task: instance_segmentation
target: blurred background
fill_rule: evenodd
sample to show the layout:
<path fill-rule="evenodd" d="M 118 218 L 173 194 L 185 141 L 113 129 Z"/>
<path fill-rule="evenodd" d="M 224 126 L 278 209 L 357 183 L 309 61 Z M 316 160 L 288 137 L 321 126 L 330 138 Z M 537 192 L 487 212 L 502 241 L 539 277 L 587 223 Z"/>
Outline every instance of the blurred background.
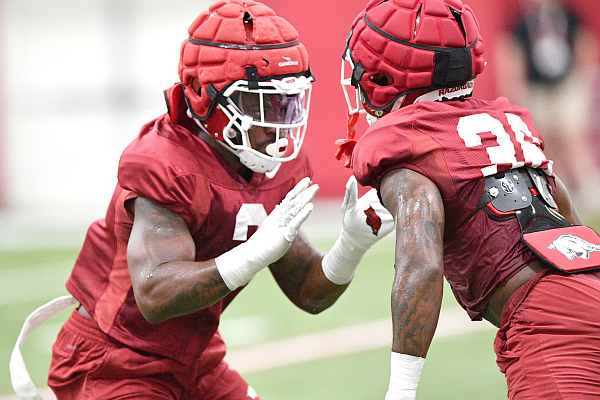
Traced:
<path fill-rule="evenodd" d="M 118 158 L 122 150 L 137 134 L 142 124 L 166 111 L 162 91 L 177 81 L 177 67 L 180 43 L 187 37 L 187 28 L 196 15 L 209 5 L 210 1 L 108 0 L 0 0 L 0 211 L 44 217 L 63 213 L 69 219 L 84 222 L 80 214 L 88 211 L 95 216 L 101 216 L 114 188 Z M 365 0 L 332 0 L 326 5 L 319 1 L 265 0 L 268 4 L 295 26 L 309 51 L 311 67 L 317 79 L 314 86 L 306 145 L 316 169 L 315 181 L 322 187 L 318 199 L 341 196 L 349 172 L 334 157 L 335 139 L 345 136 L 346 107 L 339 83 L 341 56 L 351 21 L 364 6 Z M 527 89 L 522 53 L 510 36 L 526 4 L 555 2 L 559 0 L 507 0 L 500 3 L 490 0 L 469 2 L 480 22 L 487 62 L 486 71 L 476 79 L 475 96 L 489 99 L 505 94 L 524 102 Z M 581 86 L 590 89 L 586 99 L 598 96 L 600 81 L 597 73 L 600 18 L 593 0 L 564 0 L 580 20 L 578 27 L 585 31 L 588 39 L 578 53 L 585 57 L 550 51 L 549 59 L 564 59 L 569 70 L 586 62 L 587 73 L 579 74 Z M 548 102 L 558 100 L 570 115 L 577 114 L 579 136 L 586 138 L 588 157 L 581 163 L 579 153 L 563 157 L 566 164 L 573 164 L 587 172 L 597 169 L 599 128 L 597 103 L 585 114 L 569 109 L 572 99 L 558 95 L 546 97 Z M 574 190 L 585 184 L 569 170 L 564 176 Z M 548 150 L 556 155 L 568 147 L 553 144 Z M 579 139 L 577 148 L 582 149 L 584 142 Z M 543 125 L 545 117 L 535 122 Z"/>
<path fill-rule="evenodd" d="M 200 0 L 0 0 L 0 316 L 0 395 L 11 391 L 8 377 L 7 360 L 24 318 L 36 307 L 56 295 L 65 294 L 64 284 L 88 224 L 103 215 L 115 185 L 118 157 L 143 124 L 166 111 L 162 92 L 176 82 L 180 43 L 187 37 L 187 27 L 212 1 Z M 598 72 L 600 21 L 596 0 L 520 0 L 466 0 L 478 18 L 485 44 L 486 70 L 476 79 L 475 96 L 489 100 L 503 94 L 516 103 L 542 110 L 533 119 L 548 132 L 547 151 L 561 163 L 555 168 L 570 190 L 586 221 L 598 230 L 600 185 L 597 174 L 600 155 L 600 80 Z M 321 186 L 315 212 L 305 228 L 325 251 L 339 233 L 339 209 L 349 171 L 335 157 L 335 139 L 345 137 L 346 106 L 339 82 L 341 57 L 351 22 L 367 0 L 263 0 L 295 26 L 309 52 L 312 71 L 317 79 L 313 90 L 306 144 L 315 168 L 315 182 Z M 383 242 L 358 276 L 349 293 L 322 316 L 304 316 L 285 303 L 271 313 L 260 309 L 272 305 L 267 296 L 274 283 L 263 277 L 246 297 L 252 306 L 232 309 L 232 332 L 241 320 L 273 329 L 269 335 L 258 335 L 254 343 L 362 322 L 389 319 L 389 294 L 394 241 Z M 324 384 L 310 398 L 383 398 L 389 372 L 389 352 L 383 343 L 378 351 L 362 353 L 359 361 L 351 355 L 305 366 L 301 372 L 292 367 L 254 374 L 262 398 L 290 398 L 301 392 L 308 378 Z M 503 379 L 494 364 L 491 342 L 494 333 L 484 328 L 483 332 L 438 340 L 424 378 L 434 389 L 420 389 L 420 398 L 474 398 L 505 398 Z M 37 384 L 44 384 L 49 348 L 64 315 L 25 350 L 30 358 L 44 360 L 32 373 Z M 550 120 L 551 115 L 567 123 L 555 132 L 549 132 L 559 124 Z M 478 382 L 465 382 L 461 375 L 479 376 Z M 357 363 L 365 380 L 354 379 Z M 249 297 L 253 289 L 260 299 L 257 304 Z M 571 13 L 557 12 L 559 4 L 567 7 Z M 249 344 L 231 334 L 233 343 Z M 451 310 L 457 305 L 449 297 L 446 303 Z"/>

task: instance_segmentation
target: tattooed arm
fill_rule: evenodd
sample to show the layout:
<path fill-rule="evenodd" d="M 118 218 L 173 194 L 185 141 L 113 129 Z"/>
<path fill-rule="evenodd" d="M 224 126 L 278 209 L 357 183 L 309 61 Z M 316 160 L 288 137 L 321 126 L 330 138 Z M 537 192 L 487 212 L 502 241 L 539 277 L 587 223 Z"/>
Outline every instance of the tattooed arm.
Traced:
<path fill-rule="evenodd" d="M 170 318 L 191 313 L 212 305 L 230 292 L 217 269 L 214 259 L 204 262 L 195 262 L 195 245 L 186 223 L 181 216 L 145 198 L 136 198 L 131 206 L 134 216 L 134 221 L 127 249 L 128 266 L 137 305 L 145 318 L 151 323 L 158 323 Z"/>
<path fill-rule="evenodd" d="M 443 285 L 443 247 L 444 211 L 441 196 L 435 184 L 423 175 L 408 169 L 398 169 L 388 173 L 381 182 L 380 191 L 384 205 L 394 217 L 396 226 L 395 276 L 392 291 L 393 352 L 425 358 L 437 325 L 441 304 Z"/>
<path fill-rule="evenodd" d="M 187 225 L 181 216 L 147 199 L 137 198 L 131 208 L 135 217 L 128 244 L 127 253 L 129 271 L 137 305 L 145 318 L 152 323 L 159 323 L 169 318 L 188 314 L 210 306 L 235 289 L 248 283 L 260 270 L 277 261 L 287 252 L 294 240 L 301 225 L 312 212 L 312 201 L 318 189 L 308 177 L 299 181 L 267 217 L 248 240 L 210 260 L 203 262 L 195 262 L 195 244 Z"/>
<path fill-rule="evenodd" d="M 381 204 L 374 189 L 359 198 L 356 179 L 352 176 L 348 181 L 342 207 L 342 227 L 339 237 L 331 248 L 324 256 L 313 247 L 304 234 L 299 233 L 287 253 L 278 262 L 271 266 L 272 273 L 281 288 L 291 301 L 305 311 L 316 314 L 331 306 L 345 290 L 353 278 L 356 270 L 363 256 L 370 247 L 394 229 L 393 218 Z"/>
<path fill-rule="evenodd" d="M 436 328 L 441 305 L 443 282 L 443 248 L 444 212 L 440 193 L 434 183 L 424 176 L 414 171 L 406 169 L 400 169 L 387 172 L 380 185 L 380 193 L 384 205 L 395 219 L 396 230 L 395 273 L 391 296 L 393 333 L 391 359 L 390 380 L 385 400 L 414 400 L 424 362 Z"/>
<path fill-rule="evenodd" d="M 349 284 L 338 285 L 331 282 L 323 273 L 322 264 L 323 254 L 314 248 L 304 233 L 300 231 L 286 254 L 277 262 L 269 268 L 281 289 L 292 302 L 301 309 L 310 313 L 316 314 L 326 309 L 334 303 L 345 290 Z"/>

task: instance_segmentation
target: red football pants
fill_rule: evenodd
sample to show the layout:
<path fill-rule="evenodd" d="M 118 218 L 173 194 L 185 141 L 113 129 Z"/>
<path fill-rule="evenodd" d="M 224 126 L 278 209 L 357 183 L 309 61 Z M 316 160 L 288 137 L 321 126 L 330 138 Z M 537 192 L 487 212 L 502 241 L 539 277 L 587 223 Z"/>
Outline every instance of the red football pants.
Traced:
<path fill-rule="evenodd" d="M 539 275 L 514 293 L 504 307 L 502 318 L 502 326 L 495 340 L 494 347 L 499 368 L 506 375 L 509 399 L 514 400 L 555 399 L 560 400 L 579 399 L 600 399 L 600 274 L 596 273 L 565 275 L 550 272 L 544 276 Z"/>
<path fill-rule="evenodd" d="M 59 400 L 74 399 L 102 400 L 107 399 L 149 399 L 189 400 L 193 399 L 210 400 L 240 400 L 259 399 L 243 378 L 223 360 L 224 353 L 222 339 L 216 333 L 204 354 L 215 350 L 221 354 L 208 354 L 208 361 L 193 367 L 188 366 L 171 359 L 143 352 L 124 346 L 105 335 L 94 321 L 75 310 L 61 330 L 53 347 L 53 354 L 48 383 Z"/>

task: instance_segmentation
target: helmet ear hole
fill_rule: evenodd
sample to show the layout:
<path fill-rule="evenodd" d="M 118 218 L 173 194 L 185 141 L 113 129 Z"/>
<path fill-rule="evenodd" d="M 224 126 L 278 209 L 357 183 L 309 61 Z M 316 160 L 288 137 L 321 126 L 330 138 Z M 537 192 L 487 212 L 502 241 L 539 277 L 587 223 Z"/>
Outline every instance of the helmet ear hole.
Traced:
<path fill-rule="evenodd" d="M 394 80 L 392 76 L 388 74 L 384 73 L 376 73 L 369 78 L 373 83 L 379 86 L 389 86 L 393 84 Z"/>
<path fill-rule="evenodd" d="M 417 12 L 415 20 L 415 26 L 413 35 L 413 39 L 416 38 L 416 34 L 421 21 L 421 19 L 422 3 L 417 11 Z"/>
<path fill-rule="evenodd" d="M 253 22 L 252 18 L 248 12 L 245 12 L 244 16 L 243 17 L 243 22 L 246 34 L 246 39 L 249 43 L 250 42 L 254 40 L 253 27 Z"/>
<path fill-rule="evenodd" d="M 199 95 L 197 96 L 201 96 L 201 85 L 198 79 L 197 78 L 193 78 L 192 81 L 192 85 L 191 85 L 195 93 L 196 92 Z"/>

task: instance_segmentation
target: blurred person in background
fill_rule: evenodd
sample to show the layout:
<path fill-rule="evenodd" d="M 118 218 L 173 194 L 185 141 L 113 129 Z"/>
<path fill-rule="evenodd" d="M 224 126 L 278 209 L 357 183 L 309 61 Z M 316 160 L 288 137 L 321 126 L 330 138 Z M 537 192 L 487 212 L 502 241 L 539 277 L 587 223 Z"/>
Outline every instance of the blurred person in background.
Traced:
<path fill-rule="evenodd" d="M 118 182 L 105 218 L 92 223 L 66 287 L 79 304 L 61 330 L 54 345 L 48 382 L 58 399 L 258 399 L 258 395 L 224 359 L 226 347 L 218 331 L 220 314 L 259 271 L 267 266 L 283 292 L 299 309 L 316 314 L 330 307 L 348 286 L 365 251 L 394 228 L 391 215 L 381 206 L 374 190 L 358 199 L 356 180 L 350 178 L 342 207 L 343 221 L 339 238 L 327 254 L 317 251 L 299 229 L 310 213 L 318 186 L 310 184 L 311 166 L 301 147 L 306 129 L 312 80 L 307 51 L 299 41 L 295 28 L 265 5 L 251 0 L 220 0 L 199 15 L 189 28 L 189 37 L 182 43 L 178 74 L 181 81 L 165 91 L 168 112 L 143 126 L 138 137 L 123 151 L 118 168 Z M 18 371 L 11 370 L 18 395 L 24 366 Z"/>
<path fill-rule="evenodd" d="M 385 400 L 415 400 L 422 369 L 439 320 L 444 275 L 459 303 L 473 321 L 485 319 L 499 328 L 494 343 L 497 364 L 506 377 L 509 399 L 596 399 L 600 397 L 600 269 L 600 238 L 594 230 L 583 225 L 564 185 L 552 170 L 553 165 L 544 153 L 544 143 L 529 111 L 501 97 L 491 101 L 472 98 L 475 79 L 485 69 L 484 46 L 477 21 L 470 7 L 459 0 L 371 0 L 353 22 L 347 41 L 342 69 L 342 82 L 352 117 L 365 112 L 370 126 L 358 141 L 354 140 L 350 117 L 347 139 L 341 140 L 338 156 L 346 156 L 360 185 L 376 187 L 382 203 L 394 217 L 396 230 L 395 275 L 390 296 L 393 327 L 390 380 Z"/>
<path fill-rule="evenodd" d="M 567 187 L 571 190 L 574 201 L 584 213 L 598 214 L 600 205 L 600 174 L 599 165 L 594 149 L 597 145 L 591 139 L 592 119 L 594 110 L 594 93 L 599 76 L 597 39 L 575 12 L 560 0 L 520 0 L 519 12 L 508 33 L 500 36 L 498 43 L 498 76 L 500 93 L 530 110 L 537 128 L 543 135 L 546 146 L 545 151 L 549 158 L 557 163 L 556 169 L 562 176 Z"/>

